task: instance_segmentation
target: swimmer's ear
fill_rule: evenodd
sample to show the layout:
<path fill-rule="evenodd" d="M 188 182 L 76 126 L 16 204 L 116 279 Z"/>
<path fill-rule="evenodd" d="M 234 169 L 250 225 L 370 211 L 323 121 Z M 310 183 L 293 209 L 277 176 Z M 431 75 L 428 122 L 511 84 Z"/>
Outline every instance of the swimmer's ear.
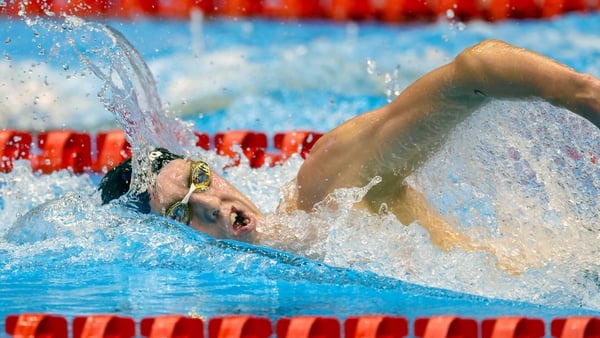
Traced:
<path fill-rule="evenodd" d="M 107 172 L 107 173 L 102 179 L 97 188 L 101 191 L 102 204 L 107 204 L 112 200 L 120 197 L 129 191 L 131 181 L 132 171 L 131 158 L 124 161 L 114 168 Z"/>

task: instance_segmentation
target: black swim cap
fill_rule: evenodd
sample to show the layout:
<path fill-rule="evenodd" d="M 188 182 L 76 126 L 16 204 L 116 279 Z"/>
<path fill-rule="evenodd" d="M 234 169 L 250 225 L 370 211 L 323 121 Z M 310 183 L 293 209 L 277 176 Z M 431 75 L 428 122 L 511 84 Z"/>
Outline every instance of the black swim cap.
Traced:
<path fill-rule="evenodd" d="M 131 157 L 122 162 L 116 167 L 108 171 L 99 184 L 97 189 L 101 191 L 102 203 L 107 204 L 112 200 L 118 198 L 124 194 L 129 190 L 132 172 Z"/>
<path fill-rule="evenodd" d="M 107 172 L 99 184 L 97 189 L 101 191 L 102 204 L 106 204 L 113 200 L 118 198 L 125 194 L 129 191 L 130 187 L 132 172 L 132 167 L 131 158 L 128 158 L 114 168 Z M 172 153 L 164 148 L 155 148 L 149 155 L 151 163 L 151 171 L 156 174 L 167 164 L 173 160 L 183 158 L 183 157 Z M 149 201 L 149 196 L 147 192 L 143 192 L 137 196 L 135 205 L 140 212 L 146 213 L 150 212 Z"/>

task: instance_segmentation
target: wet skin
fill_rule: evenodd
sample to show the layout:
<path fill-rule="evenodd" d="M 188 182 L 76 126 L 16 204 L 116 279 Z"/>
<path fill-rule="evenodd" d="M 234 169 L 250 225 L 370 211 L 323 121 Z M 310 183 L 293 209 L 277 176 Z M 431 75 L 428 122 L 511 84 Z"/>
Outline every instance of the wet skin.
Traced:
<path fill-rule="evenodd" d="M 191 210 L 191 218 L 188 226 L 219 239 L 233 239 L 248 242 L 254 242 L 256 234 L 256 225 L 263 220 L 263 215 L 257 207 L 245 196 L 222 177 L 213 171 L 211 184 L 208 190 L 194 193 L 190 196 L 189 203 Z M 150 189 L 151 198 L 150 203 L 152 213 L 164 215 L 167 208 L 174 203 L 182 200 L 190 188 L 190 160 L 176 159 L 165 165 L 156 178 L 154 187 Z"/>

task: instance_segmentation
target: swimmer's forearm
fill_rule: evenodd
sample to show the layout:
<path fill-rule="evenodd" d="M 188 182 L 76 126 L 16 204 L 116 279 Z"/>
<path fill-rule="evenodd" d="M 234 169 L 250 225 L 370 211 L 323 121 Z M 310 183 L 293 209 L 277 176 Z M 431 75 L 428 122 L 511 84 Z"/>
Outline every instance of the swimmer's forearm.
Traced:
<path fill-rule="evenodd" d="M 491 97 L 502 98 L 519 98 L 538 97 L 546 100 L 558 106 L 564 107 L 586 118 L 600 127 L 600 81 L 589 75 L 580 73 L 560 63 L 539 54 L 495 40 L 490 40 L 479 44 L 466 50 L 457 57 L 454 63 L 456 80 L 468 91 L 479 92 Z"/>

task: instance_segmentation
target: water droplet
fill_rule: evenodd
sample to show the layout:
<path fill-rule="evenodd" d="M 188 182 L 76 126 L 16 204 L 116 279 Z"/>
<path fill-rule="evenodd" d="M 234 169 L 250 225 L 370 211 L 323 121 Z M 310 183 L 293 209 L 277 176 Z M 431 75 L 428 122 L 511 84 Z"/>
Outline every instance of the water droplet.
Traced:
<path fill-rule="evenodd" d="M 367 73 L 371 75 L 375 74 L 376 70 L 376 62 L 374 61 L 375 60 L 369 59 L 367 61 Z"/>

